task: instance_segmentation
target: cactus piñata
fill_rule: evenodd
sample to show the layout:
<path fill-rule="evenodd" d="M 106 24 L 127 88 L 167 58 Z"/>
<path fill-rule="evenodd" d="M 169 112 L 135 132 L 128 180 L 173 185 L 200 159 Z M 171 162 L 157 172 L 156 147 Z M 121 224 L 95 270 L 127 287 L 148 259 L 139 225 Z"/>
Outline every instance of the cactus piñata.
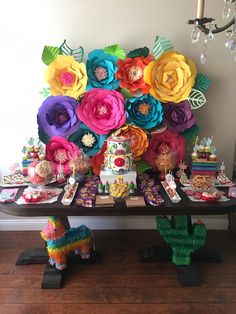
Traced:
<path fill-rule="evenodd" d="M 171 221 L 165 216 L 157 216 L 156 221 L 158 230 L 160 234 L 164 239 L 171 247 L 173 252 L 172 258 L 172 262 L 176 265 L 189 265 L 191 261 L 191 253 L 197 249 L 204 245 L 206 236 L 206 228 L 202 221 L 198 220 L 197 222 L 192 225 L 191 221 L 191 217 L 175 215 L 171 217 Z"/>

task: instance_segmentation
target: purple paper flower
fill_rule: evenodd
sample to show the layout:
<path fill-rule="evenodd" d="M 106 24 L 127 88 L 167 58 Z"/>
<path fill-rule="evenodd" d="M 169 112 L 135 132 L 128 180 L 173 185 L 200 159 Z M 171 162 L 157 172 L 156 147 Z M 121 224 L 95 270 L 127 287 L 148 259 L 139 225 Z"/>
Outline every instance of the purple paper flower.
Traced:
<path fill-rule="evenodd" d="M 38 111 L 37 120 L 39 127 L 40 132 L 43 133 L 49 137 L 55 136 L 68 137 L 79 129 L 80 124 L 80 120 L 79 120 L 75 111 L 75 107 L 79 104 L 74 98 L 67 96 L 49 96 L 42 104 Z"/>
<path fill-rule="evenodd" d="M 164 117 L 163 121 L 164 123 L 171 132 L 177 133 L 182 132 L 191 127 L 196 123 L 196 119 L 193 115 L 190 104 L 189 104 L 188 100 L 184 100 L 184 101 L 178 103 L 178 104 L 170 102 L 166 103 L 163 107 L 164 111 Z"/>

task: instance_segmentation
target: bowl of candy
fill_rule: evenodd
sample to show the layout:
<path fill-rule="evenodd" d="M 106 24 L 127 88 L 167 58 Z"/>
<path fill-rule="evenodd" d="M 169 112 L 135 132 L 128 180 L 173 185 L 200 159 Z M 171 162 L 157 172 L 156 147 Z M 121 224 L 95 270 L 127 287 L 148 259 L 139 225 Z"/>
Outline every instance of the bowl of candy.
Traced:
<path fill-rule="evenodd" d="M 32 185 L 35 186 L 44 186 L 50 183 L 54 179 L 55 175 L 53 164 L 49 161 L 45 160 L 36 160 L 30 164 L 28 168 L 28 173 L 29 179 Z"/>
<path fill-rule="evenodd" d="M 118 202 L 120 202 L 124 200 L 129 194 L 129 187 L 128 183 L 124 183 L 123 177 L 121 176 L 119 176 L 117 181 L 110 185 L 110 195 L 113 196 L 114 200 Z"/>

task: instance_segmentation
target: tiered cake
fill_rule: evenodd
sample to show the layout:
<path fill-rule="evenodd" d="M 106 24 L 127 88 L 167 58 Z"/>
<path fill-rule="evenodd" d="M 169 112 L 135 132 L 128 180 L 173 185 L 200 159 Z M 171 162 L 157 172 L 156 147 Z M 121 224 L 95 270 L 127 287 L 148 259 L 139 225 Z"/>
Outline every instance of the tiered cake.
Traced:
<path fill-rule="evenodd" d="M 108 181 L 109 185 L 110 184 L 114 183 L 118 178 L 121 174 L 123 177 L 125 182 L 131 183 L 132 181 L 136 186 L 136 172 L 133 165 L 133 157 L 132 153 L 130 149 L 130 139 L 125 137 L 118 137 L 112 136 L 107 139 L 107 150 L 104 155 L 104 167 L 102 171 L 101 169 L 100 176 L 101 180 L 104 185 Z"/>

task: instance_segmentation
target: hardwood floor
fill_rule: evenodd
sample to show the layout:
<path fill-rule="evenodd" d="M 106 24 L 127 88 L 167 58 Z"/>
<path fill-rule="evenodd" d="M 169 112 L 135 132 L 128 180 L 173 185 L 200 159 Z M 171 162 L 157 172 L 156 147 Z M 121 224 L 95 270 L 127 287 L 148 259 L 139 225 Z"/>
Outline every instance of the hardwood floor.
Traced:
<path fill-rule="evenodd" d="M 103 264 L 90 264 L 74 265 L 68 270 L 65 284 L 63 289 L 53 290 L 41 290 L 40 285 L 45 266 L 41 265 L 15 266 L 15 262 L 19 254 L 25 249 L 43 245 L 38 232 L 0 232 L 0 314 L 57 314 L 66 313 L 81 314 L 85 313 L 92 314 L 129 314 L 137 313 L 141 314 L 168 313 L 204 313 L 236 313 L 236 236 L 226 231 L 208 231 L 208 246 L 218 250 L 223 258 L 223 264 L 198 264 L 199 269 L 205 280 L 204 284 L 200 287 L 184 288 L 179 285 L 173 264 L 164 262 L 145 264 L 140 263 L 138 257 L 138 251 L 146 245 L 162 243 L 156 231 L 146 230 L 132 231 L 125 230 L 121 231 L 99 231 L 95 232 L 97 250 L 101 251 L 103 255 Z"/>

